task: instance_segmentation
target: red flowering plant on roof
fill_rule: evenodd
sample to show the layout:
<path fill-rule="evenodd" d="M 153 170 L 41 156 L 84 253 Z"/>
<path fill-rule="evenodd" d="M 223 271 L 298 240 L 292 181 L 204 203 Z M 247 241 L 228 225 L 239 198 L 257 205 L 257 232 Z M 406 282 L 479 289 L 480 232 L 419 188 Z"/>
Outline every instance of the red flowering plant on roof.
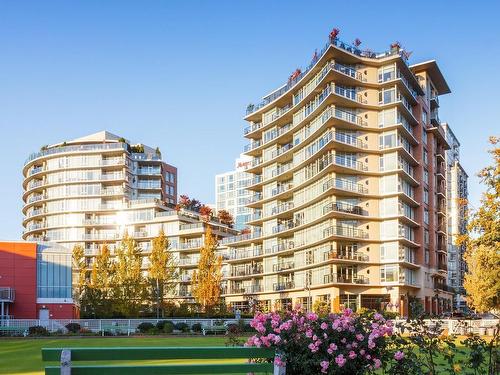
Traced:
<path fill-rule="evenodd" d="M 212 219 L 212 215 L 213 215 L 212 209 L 208 206 L 204 205 L 201 205 L 199 212 L 200 215 L 203 220 L 208 221 Z"/>
<path fill-rule="evenodd" d="M 353 46 L 359 47 L 362 43 L 360 39 L 358 38 L 356 38 L 353 43 L 355 45 Z"/>
<path fill-rule="evenodd" d="M 340 32 L 340 29 L 336 28 L 333 28 L 329 35 L 330 41 L 331 42 L 332 42 L 336 39 Z"/>
<path fill-rule="evenodd" d="M 286 367 L 286 375 L 323 374 L 338 375 L 367 374 L 381 367 L 383 362 L 389 355 L 387 350 L 388 338 L 393 332 L 392 322 L 385 320 L 381 314 L 375 313 L 372 318 L 354 314 L 350 309 L 346 309 L 340 314 L 332 314 L 322 317 L 314 313 L 304 313 L 299 308 L 290 312 L 282 313 L 275 312 L 266 314 L 258 313 L 251 322 L 251 326 L 256 330 L 257 334 L 249 338 L 246 345 L 250 346 L 275 348 L 279 355 L 274 363 Z"/>

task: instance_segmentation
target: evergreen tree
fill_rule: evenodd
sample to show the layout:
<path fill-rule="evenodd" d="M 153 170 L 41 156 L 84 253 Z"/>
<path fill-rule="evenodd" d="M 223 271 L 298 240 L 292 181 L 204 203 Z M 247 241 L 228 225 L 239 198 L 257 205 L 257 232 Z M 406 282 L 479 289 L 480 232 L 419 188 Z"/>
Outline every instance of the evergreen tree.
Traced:
<path fill-rule="evenodd" d="M 205 311 L 211 311 L 219 302 L 221 293 L 222 267 L 222 258 L 216 255 L 216 251 L 218 244 L 216 238 L 212 234 L 210 226 L 207 226 L 205 234 L 204 243 L 200 251 L 200 259 L 198 265 L 197 271 L 193 274 L 192 291 L 197 303 L 201 305 Z"/>
<path fill-rule="evenodd" d="M 175 280 L 177 277 L 176 266 L 172 254 L 169 250 L 169 242 L 162 229 L 157 237 L 153 239 L 152 250 L 150 257 L 150 266 L 148 274 L 148 277 L 151 290 L 150 296 L 152 305 L 156 305 L 156 317 L 164 316 L 163 311 L 164 300 L 166 296 L 175 286 Z"/>

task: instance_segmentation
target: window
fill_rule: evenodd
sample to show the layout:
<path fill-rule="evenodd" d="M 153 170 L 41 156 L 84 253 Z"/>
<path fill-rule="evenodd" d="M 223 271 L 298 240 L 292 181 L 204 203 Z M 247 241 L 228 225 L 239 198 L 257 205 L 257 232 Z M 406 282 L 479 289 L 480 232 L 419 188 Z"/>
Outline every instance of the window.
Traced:
<path fill-rule="evenodd" d="M 430 255 L 429 250 L 430 249 L 426 248 L 424 254 L 424 256 L 425 260 L 424 258 L 425 264 L 427 264 L 428 265 L 430 261 Z"/>
<path fill-rule="evenodd" d="M 396 132 L 390 132 L 388 133 L 384 133 L 379 136 L 379 148 L 382 149 L 394 147 L 396 147 Z"/>
<path fill-rule="evenodd" d="M 378 82 L 385 82 L 390 80 L 394 80 L 396 76 L 395 73 L 395 66 L 393 65 L 388 65 L 390 66 L 385 66 L 381 68 L 379 68 L 378 73 Z"/>
<path fill-rule="evenodd" d="M 424 208 L 424 219 L 423 219 L 425 224 L 429 224 L 429 210 L 426 208 Z"/>
<path fill-rule="evenodd" d="M 423 178 L 424 181 L 428 186 L 429 182 L 429 173 L 427 169 L 424 169 Z"/>
<path fill-rule="evenodd" d="M 425 229 L 424 232 L 424 243 L 425 245 L 429 245 L 430 241 L 429 234 L 429 230 Z"/>
<path fill-rule="evenodd" d="M 398 280 L 398 266 L 396 265 L 382 265 L 380 271 L 380 276 L 381 282 L 397 282 Z"/>
<path fill-rule="evenodd" d="M 422 110 L 422 117 L 421 117 L 423 124 L 427 124 L 428 116 L 427 112 L 424 110 Z"/>
<path fill-rule="evenodd" d="M 423 158 L 424 164 L 426 164 L 427 166 L 428 162 L 428 153 L 426 149 L 424 149 L 423 154 Z"/>
<path fill-rule="evenodd" d="M 390 88 L 388 89 L 383 89 L 379 91 L 379 104 L 386 104 L 395 102 L 396 98 L 396 92 L 395 88 Z"/>
<path fill-rule="evenodd" d="M 422 140 L 424 144 L 427 144 L 427 133 L 424 127 L 422 129 Z"/>
<path fill-rule="evenodd" d="M 429 193 L 428 189 L 423 188 L 425 189 L 424 190 L 423 199 L 425 204 L 429 204 Z"/>
<path fill-rule="evenodd" d="M 378 113 L 378 124 L 380 128 L 387 127 L 395 124 L 398 122 L 397 117 L 397 113 L 396 108 L 394 108 L 390 109 L 384 110 Z"/>
<path fill-rule="evenodd" d="M 37 254 L 37 298 L 71 298 L 72 282 L 71 268 L 72 260 L 72 255 L 45 251 Z"/>

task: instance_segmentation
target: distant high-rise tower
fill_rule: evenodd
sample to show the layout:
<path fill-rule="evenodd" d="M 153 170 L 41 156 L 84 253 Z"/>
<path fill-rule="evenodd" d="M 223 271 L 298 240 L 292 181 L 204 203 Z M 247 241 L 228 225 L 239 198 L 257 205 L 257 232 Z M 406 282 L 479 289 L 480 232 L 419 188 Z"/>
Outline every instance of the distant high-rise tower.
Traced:
<path fill-rule="evenodd" d="M 464 258 L 466 249 L 464 244 L 458 241 L 459 237 L 467 233 L 467 223 L 466 216 L 468 196 L 468 176 L 460 162 L 460 143 L 448 124 L 444 123 L 443 127 L 445 131 L 450 148 L 446 153 L 448 192 L 447 196 L 448 200 L 448 284 L 455 289 L 454 307 L 459 310 L 464 310 L 466 307 L 464 284 L 464 278 L 467 271 L 467 265 Z"/>
<path fill-rule="evenodd" d="M 233 217 L 235 222 L 234 229 L 242 230 L 250 220 L 250 208 L 246 207 L 249 202 L 251 192 L 245 188 L 251 183 L 252 175 L 245 171 L 251 166 L 252 158 L 242 154 L 235 162 L 235 168 L 233 171 L 217 174 L 215 178 L 216 200 L 216 210 L 227 210 Z"/>

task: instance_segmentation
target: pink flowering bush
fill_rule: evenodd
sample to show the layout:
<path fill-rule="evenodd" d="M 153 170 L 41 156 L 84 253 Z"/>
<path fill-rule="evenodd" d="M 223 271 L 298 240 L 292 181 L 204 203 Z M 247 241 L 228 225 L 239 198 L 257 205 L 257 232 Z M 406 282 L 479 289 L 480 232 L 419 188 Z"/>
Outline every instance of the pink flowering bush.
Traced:
<path fill-rule="evenodd" d="M 393 332 L 392 322 L 386 320 L 378 313 L 374 315 L 372 319 L 352 313 L 351 309 L 345 309 L 342 314 L 331 314 L 325 317 L 320 317 L 314 313 L 306 313 L 296 310 L 282 314 L 274 313 L 258 313 L 251 322 L 251 326 L 256 330 L 257 334 L 249 338 L 246 345 L 260 347 L 271 347 L 276 349 L 280 356 L 276 361 L 278 365 L 286 365 L 286 373 L 290 375 L 298 374 L 302 375 L 309 374 L 366 374 L 374 371 L 382 366 L 382 361 L 388 358 L 390 352 L 387 348 L 388 338 Z M 398 353 L 398 358 L 402 355 Z"/>

